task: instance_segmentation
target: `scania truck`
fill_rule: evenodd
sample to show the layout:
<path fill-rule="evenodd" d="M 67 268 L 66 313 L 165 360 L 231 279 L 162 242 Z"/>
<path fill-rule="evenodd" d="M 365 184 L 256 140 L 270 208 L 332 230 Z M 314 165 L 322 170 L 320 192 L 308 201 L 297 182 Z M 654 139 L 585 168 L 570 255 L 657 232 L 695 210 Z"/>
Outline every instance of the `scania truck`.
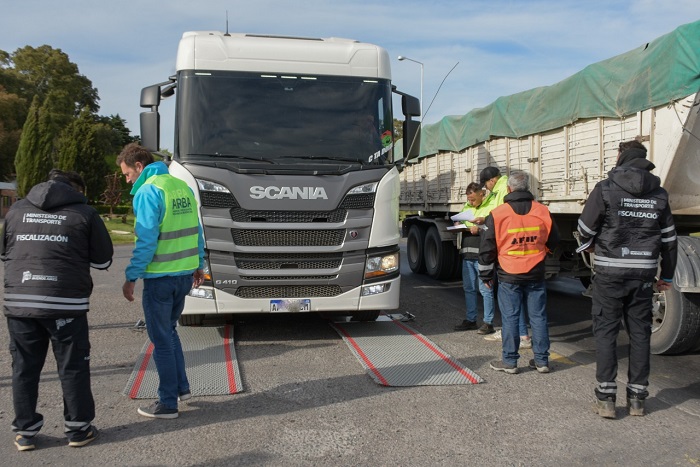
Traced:
<path fill-rule="evenodd" d="M 190 184 L 198 200 L 206 245 L 207 281 L 188 296 L 180 324 L 199 324 L 207 314 L 313 312 L 349 315 L 358 320 L 374 320 L 382 310 L 395 310 L 399 304 L 399 174 L 394 156 L 393 95 L 400 96 L 404 117 L 404 141 L 418 141 L 420 101 L 392 88 L 389 55 L 382 47 L 349 39 L 292 37 L 205 31 L 184 33 L 179 44 L 175 74 L 166 81 L 144 88 L 141 93 L 141 144 L 155 152 L 160 149 L 160 100 L 175 95 L 174 145 L 169 166 L 170 173 Z M 409 146 L 396 152 L 417 155 Z"/>

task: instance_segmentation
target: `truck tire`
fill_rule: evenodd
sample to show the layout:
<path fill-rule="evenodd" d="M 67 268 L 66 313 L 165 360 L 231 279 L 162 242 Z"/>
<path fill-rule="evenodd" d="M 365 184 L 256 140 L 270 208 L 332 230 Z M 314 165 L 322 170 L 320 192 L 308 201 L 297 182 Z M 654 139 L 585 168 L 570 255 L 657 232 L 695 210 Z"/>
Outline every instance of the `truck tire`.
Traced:
<path fill-rule="evenodd" d="M 426 273 L 431 277 L 435 279 L 442 280 L 451 278 L 455 267 L 454 252 L 454 248 L 451 242 L 443 242 L 436 227 L 431 227 L 426 234 L 423 252 L 425 263 Z"/>
<path fill-rule="evenodd" d="M 410 227 L 407 239 L 407 256 L 410 269 L 415 273 L 420 274 L 426 272 L 424 254 L 425 231 L 419 225 L 412 225 Z"/>
<path fill-rule="evenodd" d="M 352 321 L 361 321 L 365 322 L 374 321 L 379 317 L 381 311 L 360 311 L 362 312 L 357 312 L 352 315 Z"/>
<path fill-rule="evenodd" d="M 652 325 L 651 348 L 651 354 L 657 354 L 668 355 L 682 353 L 694 348 L 700 334 L 700 293 L 683 293 L 672 287 L 671 289 L 660 294 L 655 294 Z"/>

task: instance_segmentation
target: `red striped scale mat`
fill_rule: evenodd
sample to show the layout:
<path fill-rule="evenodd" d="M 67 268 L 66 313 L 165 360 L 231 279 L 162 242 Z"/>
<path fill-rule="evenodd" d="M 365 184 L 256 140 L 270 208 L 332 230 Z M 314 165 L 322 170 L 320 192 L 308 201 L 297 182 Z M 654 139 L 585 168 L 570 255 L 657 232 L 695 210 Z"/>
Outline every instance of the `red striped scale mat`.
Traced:
<path fill-rule="evenodd" d="M 380 320 L 373 322 L 337 322 L 331 324 L 340 335 L 376 383 L 385 386 L 455 385 L 464 384 L 475 384 L 483 382 L 481 377 L 442 350 L 427 338 L 402 322 L 380 317 Z"/>
<path fill-rule="evenodd" d="M 234 330 L 232 325 L 211 327 L 201 327 L 181 326 L 177 328 L 183 349 L 187 374 L 193 396 L 221 395 L 242 392 L 243 388 L 234 346 Z M 152 357 L 153 345 L 149 339 L 144 345 L 122 394 L 134 399 L 158 398 L 157 392 L 159 381 L 155 365 Z"/>

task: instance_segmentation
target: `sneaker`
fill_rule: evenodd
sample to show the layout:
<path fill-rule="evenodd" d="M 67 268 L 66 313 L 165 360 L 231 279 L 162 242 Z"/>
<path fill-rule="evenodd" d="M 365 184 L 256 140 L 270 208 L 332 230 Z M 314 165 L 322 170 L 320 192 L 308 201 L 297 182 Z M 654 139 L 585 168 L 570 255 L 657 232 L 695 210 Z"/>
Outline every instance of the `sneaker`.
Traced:
<path fill-rule="evenodd" d="M 502 340 L 502 337 L 501 330 L 497 330 L 499 331 L 495 331 L 495 333 L 485 336 L 484 339 L 488 341 L 498 341 Z"/>
<path fill-rule="evenodd" d="M 518 369 L 516 365 L 510 365 L 505 363 L 501 360 L 495 360 L 490 363 L 490 368 L 497 371 L 502 371 L 509 374 L 518 374 Z"/>
<path fill-rule="evenodd" d="M 615 406 L 615 401 L 611 399 L 599 400 L 601 399 L 596 399 L 596 402 L 593 408 L 594 412 L 598 414 L 603 418 L 616 419 Z"/>
<path fill-rule="evenodd" d="M 90 428 L 86 431 L 77 436 L 73 439 L 69 441 L 69 447 L 82 447 L 92 442 L 99 436 L 99 432 L 94 426 L 90 426 Z"/>
<path fill-rule="evenodd" d="M 474 321 L 463 320 L 462 323 L 459 324 L 454 327 L 454 330 L 459 331 L 476 330 L 477 328 L 477 323 Z"/>
<path fill-rule="evenodd" d="M 488 323 L 483 323 L 483 325 L 477 330 L 477 334 L 484 335 L 495 333 L 495 330 L 492 324 Z"/>
<path fill-rule="evenodd" d="M 192 398 L 191 390 L 190 392 L 188 389 L 188 391 L 180 393 L 178 399 L 180 401 L 186 401 Z"/>
<path fill-rule="evenodd" d="M 634 397 L 627 397 L 627 408 L 630 416 L 645 416 L 645 400 Z"/>
<path fill-rule="evenodd" d="M 520 341 L 520 348 L 525 349 L 531 349 L 532 347 L 532 339 L 528 336 L 521 336 Z"/>
<path fill-rule="evenodd" d="M 171 409 L 167 408 L 159 401 L 155 401 L 150 405 L 146 407 L 141 407 L 138 409 L 138 413 L 143 416 L 152 418 L 169 419 L 173 419 L 179 417 L 178 409 Z"/>
<path fill-rule="evenodd" d="M 534 359 L 530 359 L 532 360 L 529 360 L 529 368 L 534 369 L 532 370 L 536 369 L 538 373 L 548 373 L 550 372 L 550 368 L 547 364 L 543 365 L 537 365 Z"/>
<path fill-rule="evenodd" d="M 17 433 L 14 443 L 18 450 L 19 451 L 27 451 L 35 449 L 35 445 L 33 437 L 27 437 Z"/>

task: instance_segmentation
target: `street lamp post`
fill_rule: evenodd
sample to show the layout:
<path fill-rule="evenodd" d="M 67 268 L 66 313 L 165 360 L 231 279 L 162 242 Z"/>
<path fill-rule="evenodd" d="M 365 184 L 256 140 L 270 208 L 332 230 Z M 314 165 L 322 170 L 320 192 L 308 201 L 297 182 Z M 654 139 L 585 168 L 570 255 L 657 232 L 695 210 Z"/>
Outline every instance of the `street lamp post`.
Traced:
<path fill-rule="evenodd" d="M 423 99 L 423 94 L 424 72 L 424 64 L 421 62 L 410 58 L 405 56 L 400 56 L 397 57 L 399 61 L 407 60 L 416 63 L 420 65 L 420 102 L 421 114 L 420 121 L 422 122 L 424 114 Z"/>

